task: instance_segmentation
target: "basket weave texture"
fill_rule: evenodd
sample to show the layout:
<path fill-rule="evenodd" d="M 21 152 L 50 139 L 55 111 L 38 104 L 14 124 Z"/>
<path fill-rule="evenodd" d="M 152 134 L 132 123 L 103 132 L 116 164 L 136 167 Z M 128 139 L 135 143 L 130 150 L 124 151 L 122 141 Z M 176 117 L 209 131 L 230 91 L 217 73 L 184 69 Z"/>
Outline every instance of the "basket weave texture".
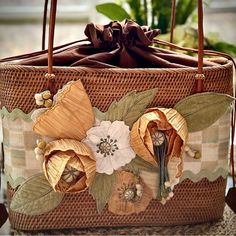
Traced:
<path fill-rule="evenodd" d="M 54 73 L 56 76 L 56 89 L 60 88 L 69 81 L 81 79 L 93 105 L 103 111 L 105 111 L 113 101 L 119 99 L 127 93 L 134 90 L 141 91 L 153 88 L 158 88 L 157 95 L 150 106 L 158 106 L 171 107 L 179 101 L 192 93 L 195 82 L 195 76 L 197 73 L 197 68 L 173 69 L 102 69 L 88 68 L 54 67 Z M 43 91 L 46 87 L 47 82 L 44 76 L 47 72 L 47 68 L 15 65 L 0 65 L 0 99 L 5 107 L 11 112 L 15 107 L 21 109 L 25 112 L 29 112 L 36 108 L 34 97 L 35 93 Z M 224 65 L 204 68 L 204 73 L 206 77 L 204 81 L 204 90 L 210 92 L 217 92 L 221 93 L 232 94 L 233 83 L 232 80 L 233 77 L 232 62 L 229 62 Z"/>
<path fill-rule="evenodd" d="M 29 216 L 10 211 L 10 221 L 13 227 L 18 229 L 27 230 L 70 228 L 79 228 L 109 226 L 173 225 L 182 224 L 189 224 L 214 220 L 221 218 L 223 216 L 226 180 L 220 177 L 217 181 L 210 182 L 206 178 L 194 184 L 191 180 L 186 180 L 175 187 L 174 192 L 174 197 L 163 206 L 155 200 L 152 201 L 144 213 L 122 216 L 115 215 L 105 210 L 101 215 L 97 213 L 95 202 L 87 191 L 79 194 L 67 194 L 61 204 L 53 211 L 43 215 L 37 216 Z M 54 67 L 54 73 L 56 76 L 56 89 L 60 88 L 69 81 L 81 79 L 93 105 L 105 112 L 109 106 L 114 100 L 118 100 L 125 94 L 134 90 L 141 91 L 153 88 L 158 88 L 158 92 L 151 105 L 152 107 L 157 106 L 171 107 L 179 101 L 192 93 L 195 82 L 196 68 L 175 69 L 106 69 L 84 68 Z M 19 65 L 0 65 L 0 99 L 5 107 L 10 111 L 17 107 L 27 113 L 36 108 L 34 101 L 34 94 L 43 91 L 46 87 L 47 82 L 44 76 L 47 71 L 47 67 L 17 66 Z M 232 63 L 228 61 L 225 65 L 204 68 L 205 79 L 204 86 L 204 91 L 232 94 L 233 82 L 233 76 Z M 9 198 L 13 196 L 13 191 L 9 189 Z"/>
<path fill-rule="evenodd" d="M 153 199 L 145 211 L 138 214 L 123 216 L 116 215 L 110 212 L 106 209 L 100 214 L 97 213 L 96 204 L 90 194 L 86 191 L 79 194 L 66 194 L 62 203 L 53 211 L 43 215 L 33 216 L 28 216 L 10 211 L 10 219 L 12 227 L 23 230 L 61 229 L 64 228 L 81 228 L 111 226 L 152 226 L 157 225 L 162 226 L 182 224 L 191 224 L 208 221 L 216 220 L 222 217 L 224 209 L 224 197 L 226 182 L 222 177 L 213 182 L 209 182 L 208 180 L 204 179 L 196 183 L 189 180 L 186 180 L 176 186 L 174 190 L 174 197 L 170 200 L 164 206 Z M 8 194 L 11 199 L 14 190 L 9 189 Z"/>

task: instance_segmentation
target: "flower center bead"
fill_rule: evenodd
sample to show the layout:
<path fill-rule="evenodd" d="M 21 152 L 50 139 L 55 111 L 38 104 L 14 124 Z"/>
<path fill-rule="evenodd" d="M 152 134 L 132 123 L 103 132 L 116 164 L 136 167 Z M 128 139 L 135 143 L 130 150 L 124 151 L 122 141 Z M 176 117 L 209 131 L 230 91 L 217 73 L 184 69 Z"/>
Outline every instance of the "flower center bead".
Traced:
<path fill-rule="evenodd" d="M 151 136 L 153 144 L 153 145 L 158 146 L 162 145 L 165 140 L 165 135 L 164 133 L 160 131 L 157 131 L 153 133 L 152 132 Z"/>
<path fill-rule="evenodd" d="M 116 143 L 117 143 L 117 140 L 110 139 L 110 137 L 108 134 L 107 138 L 101 138 L 100 141 L 102 141 L 98 144 L 97 145 L 98 148 L 97 153 L 101 153 L 104 157 L 111 155 L 112 156 L 114 155 L 115 151 L 119 149 Z"/>
<path fill-rule="evenodd" d="M 124 192 L 124 199 L 127 201 L 132 201 L 135 197 L 135 193 L 133 189 L 126 189 Z"/>
<path fill-rule="evenodd" d="M 83 174 L 80 171 L 74 168 L 69 165 L 68 164 L 65 168 L 64 172 L 62 174 L 62 180 L 63 180 L 68 183 L 75 182 L 73 181 L 77 180 L 80 175 L 81 174 Z"/>

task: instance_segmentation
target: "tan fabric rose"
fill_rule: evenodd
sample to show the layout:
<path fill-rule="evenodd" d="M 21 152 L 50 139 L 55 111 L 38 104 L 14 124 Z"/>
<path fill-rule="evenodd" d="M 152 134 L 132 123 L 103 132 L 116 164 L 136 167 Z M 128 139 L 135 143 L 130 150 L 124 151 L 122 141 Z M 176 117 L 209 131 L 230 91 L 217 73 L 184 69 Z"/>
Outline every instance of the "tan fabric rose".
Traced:
<path fill-rule="evenodd" d="M 108 203 L 108 207 L 109 211 L 115 214 L 124 215 L 126 215 L 134 213 L 138 213 L 144 211 L 147 207 L 152 199 L 152 191 L 144 184 L 142 180 L 133 174 L 129 172 L 123 171 L 121 171 L 117 173 L 117 181 L 113 189 L 112 195 Z"/>
<path fill-rule="evenodd" d="M 178 165 L 178 170 L 176 174 L 176 177 L 180 176 L 182 171 L 182 159 L 181 154 L 183 150 L 184 145 L 186 144 L 188 135 L 187 124 L 185 120 L 177 111 L 173 109 L 161 108 L 154 108 L 147 110 L 147 112 L 139 118 L 137 122 L 133 126 L 131 132 L 131 145 L 136 154 L 145 160 L 156 166 L 157 164 L 157 160 L 154 154 L 153 146 L 153 142 L 151 136 L 151 129 L 159 130 L 165 133 L 168 137 L 168 148 L 167 155 L 168 161 L 174 158 L 180 158 L 180 161 Z"/>
<path fill-rule="evenodd" d="M 96 163 L 92 154 L 89 148 L 84 144 L 78 141 L 70 139 L 61 139 L 50 142 L 46 147 L 45 158 L 43 165 L 43 168 L 45 175 L 49 182 L 51 184 L 55 191 L 64 192 L 80 192 L 86 189 L 90 184 L 95 174 L 96 168 Z"/>

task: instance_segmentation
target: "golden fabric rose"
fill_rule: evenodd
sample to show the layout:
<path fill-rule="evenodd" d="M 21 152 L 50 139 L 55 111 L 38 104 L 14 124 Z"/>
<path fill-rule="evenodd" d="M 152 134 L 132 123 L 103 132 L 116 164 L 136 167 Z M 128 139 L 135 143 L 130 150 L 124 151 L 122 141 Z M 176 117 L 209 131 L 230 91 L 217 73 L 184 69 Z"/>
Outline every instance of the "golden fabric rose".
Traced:
<path fill-rule="evenodd" d="M 44 173 L 49 182 L 52 186 L 55 191 L 64 192 L 80 192 L 86 189 L 90 184 L 95 174 L 96 168 L 96 163 L 90 150 L 87 146 L 80 142 L 75 140 L 69 139 L 61 139 L 50 142 L 46 147 L 43 166 Z"/>
<path fill-rule="evenodd" d="M 109 211 L 115 214 L 124 215 L 126 215 L 134 213 L 138 213 L 144 211 L 147 207 L 152 199 L 152 192 L 143 182 L 140 178 L 136 176 L 132 173 L 124 171 L 121 171 L 117 173 L 117 181 L 113 189 L 111 197 L 108 203 L 108 207 Z"/>
<path fill-rule="evenodd" d="M 158 162 L 156 155 L 155 155 L 153 146 L 154 146 L 153 139 L 156 142 L 162 142 L 163 140 L 162 133 L 168 140 L 167 155 L 167 162 L 175 158 L 179 158 L 177 173 L 175 173 L 175 177 L 179 177 L 182 172 L 182 159 L 181 154 L 186 143 L 188 135 L 187 124 L 185 120 L 176 110 L 169 108 L 153 108 L 148 110 L 147 110 L 145 114 L 141 116 L 138 120 L 133 126 L 131 132 L 131 145 L 136 154 L 145 160 L 156 166 Z M 152 132 L 154 131 L 161 131 L 158 133 Z"/>

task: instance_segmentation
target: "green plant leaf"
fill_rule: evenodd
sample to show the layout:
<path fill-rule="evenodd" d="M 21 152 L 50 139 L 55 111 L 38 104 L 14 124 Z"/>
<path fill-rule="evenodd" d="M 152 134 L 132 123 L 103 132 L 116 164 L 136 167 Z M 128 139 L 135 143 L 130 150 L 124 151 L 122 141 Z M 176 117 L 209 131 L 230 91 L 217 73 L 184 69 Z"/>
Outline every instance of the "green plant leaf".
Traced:
<path fill-rule="evenodd" d="M 129 19 L 130 17 L 130 16 L 126 11 L 126 10 L 119 5 L 114 3 L 106 3 L 102 4 L 96 5 L 96 10 L 100 13 L 106 16 L 112 20 L 123 21 L 125 19 Z"/>
<path fill-rule="evenodd" d="M 236 57 L 236 45 L 221 41 L 220 41 L 216 42 L 217 43 L 211 45 L 213 49 L 214 50 L 224 52 L 231 55 L 231 56 Z"/>
<path fill-rule="evenodd" d="M 160 169 L 156 166 L 154 166 L 150 163 L 146 161 L 138 156 L 136 156 L 131 162 L 125 165 L 124 169 L 127 170 L 132 171 L 130 172 L 138 173 L 143 170 L 143 171 L 154 172 L 158 172 L 159 170 Z"/>
<path fill-rule="evenodd" d="M 128 126 L 132 127 L 133 123 L 143 114 L 148 104 L 152 101 L 156 94 L 157 90 L 158 89 L 153 89 L 145 91 L 138 93 L 136 93 L 136 91 L 131 92 L 126 95 L 119 101 L 114 101 L 110 106 L 107 112 L 103 113 L 101 112 L 96 108 L 94 108 L 95 117 L 101 121 L 108 120 L 112 122 L 116 120 L 123 120 Z"/>
<path fill-rule="evenodd" d="M 46 179 L 42 172 L 33 176 L 25 181 L 18 189 L 14 195 L 10 205 L 11 210 L 16 212 L 28 215 L 38 215 L 46 213 L 51 211 L 59 205 L 63 199 L 65 193 L 59 193 L 54 191 Z"/>
<path fill-rule="evenodd" d="M 181 24 L 179 25 L 185 24 L 189 16 L 193 13 L 197 6 L 197 1 L 189 0 L 179 0 L 176 7 L 176 25 Z"/>
<path fill-rule="evenodd" d="M 234 100 L 234 98 L 228 95 L 224 94 L 209 92 L 201 93 L 197 94 L 187 97 L 176 104 L 174 107 L 186 120 L 188 127 L 189 132 L 194 132 L 202 130 L 210 126 L 215 122 L 227 111 L 231 104 Z"/>
<path fill-rule="evenodd" d="M 93 197 L 96 201 L 97 207 L 98 212 L 101 213 L 107 203 L 110 198 L 112 191 L 114 185 L 116 180 L 116 175 L 115 171 L 110 175 L 108 175 L 104 173 L 96 173 L 96 174 L 92 183 L 89 188 L 89 192 Z"/>

